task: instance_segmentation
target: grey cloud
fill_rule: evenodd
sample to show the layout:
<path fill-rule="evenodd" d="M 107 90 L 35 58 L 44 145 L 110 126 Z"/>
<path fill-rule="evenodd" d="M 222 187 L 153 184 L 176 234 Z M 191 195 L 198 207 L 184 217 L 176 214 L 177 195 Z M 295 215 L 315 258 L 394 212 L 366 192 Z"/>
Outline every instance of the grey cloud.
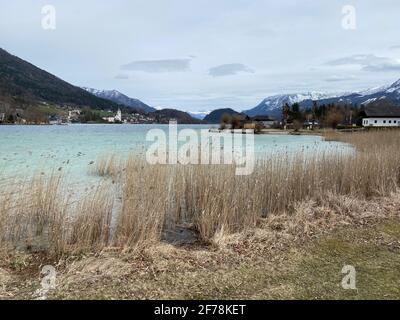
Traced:
<path fill-rule="evenodd" d="M 392 46 L 388 49 L 392 50 L 396 50 L 400 49 L 400 45 L 395 45 L 393 46 Z"/>
<path fill-rule="evenodd" d="M 384 63 L 377 65 L 372 65 L 366 66 L 362 69 L 365 71 L 376 72 L 383 72 L 400 71 L 400 63 L 399 63 L 395 61 L 394 63 Z"/>
<path fill-rule="evenodd" d="M 254 73 L 254 71 L 248 67 L 242 64 L 236 63 L 232 64 L 225 64 L 214 67 L 210 69 L 209 70 L 209 75 L 215 77 L 219 77 L 223 76 L 234 75 L 240 72 L 253 73 Z"/>
<path fill-rule="evenodd" d="M 178 72 L 182 72 L 190 70 L 190 65 L 191 59 L 166 59 L 164 60 L 146 60 L 134 61 L 128 64 L 122 65 L 121 68 L 122 70 L 133 71 L 139 71 L 151 73 L 161 73 Z"/>
<path fill-rule="evenodd" d="M 396 71 L 400 70 L 400 63 L 394 59 L 386 57 L 381 57 L 373 55 L 366 55 L 358 54 L 360 55 L 355 55 L 334 60 L 327 62 L 326 65 L 334 66 L 349 65 L 358 65 L 362 67 L 362 70 L 372 72 L 377 72 Z"/>

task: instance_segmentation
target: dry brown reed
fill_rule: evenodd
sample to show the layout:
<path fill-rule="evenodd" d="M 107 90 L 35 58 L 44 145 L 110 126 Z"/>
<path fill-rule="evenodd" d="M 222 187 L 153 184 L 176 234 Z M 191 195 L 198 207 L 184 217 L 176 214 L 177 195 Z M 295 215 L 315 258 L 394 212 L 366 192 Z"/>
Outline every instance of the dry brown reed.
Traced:
<path fill-rule="evenodd" d="M 159 240 L 163 229 L 165 217 L 169 215 L 169 210 L 168 206 L 169 200 L 169 190 L 174 182 L 167 174 L 166 168 L 161 166 L 149 166 L 141 159 L 134 157 L 130 157 L 127 162 L 125 176 L 122 182 L 122 206 L 116 220 L 115 245 L 123 247 L 130 247 L 140 243 Z"/>
<path fill-rule="evenodd" d="M 103 177 L 117 177 L 122 172 L 124 165 L 124 164 L 121 158 L 114 154 L 110 154 L 112 155 L 103 155 L 99 157 L 97 161 L 95 161 L 94 166 L 91 166 L 90 171 L 91 174 L 96 175 Z"/>
<path fill-rule="evenodd" d="M 71 215 L 69 225 L 68 235 L 66 244 L 70 249 L 74 247 L 74 251 L 96 251 L 101 250 L 110 244 L 112 229 L 112 218 L 114 199 L 113 188 L 108 184 L 102 184 L 90 194 L 84 197 L 77 205 L 74 209 L 76 213 Z"/>
<path fill-rule="evenodd" d="M 234 166 L 201 166 L 197 165 L 187 166 L 164 166 L 150 167 L 133 157 L 129 161 L 123 187 L 124 197 L 124 209 L 121 213 L 119 223 L 126 231 L 131 226 L 127 234 L 136 234 L 135 229 L 146 230 L 146 238 L 160 239 L 162 227 L 193 223 L 201 239 L 208 242 L 221 230 L 228 233 L 237 232 L 256 226 L 259 219 L 271 214 L 290 213 L 295 203 L 311 200 L 322 202 L 328 194 L 345 195 L 362 199 L 378 196 L 385 196 L 397 189 L 400 179 L 399 173 L 400 157 L 399 143 L 400 131 L 375 132 L 346 134 L 342 141 L 352 143 L 358 150 L 354 152 L 344 152 L 321 154 L 314 156 L 303 154 L 292 157 L 277 156 L 257 163 L 254 173 L 249 176 L 236 176 Z M 127 223 L 129 217 L 140 215 L 134 219 L 135 223 Z M 154 229 L 149 228 L 149 223 L 153 225 Z"/>
<path fill-rule="evenodd" d="M 8 185 L 7 189 L 0 194 L 1 211 L 0 212 L 0 243 L 9 247 L 20 249 L 28 249 L 34 251 L 39 251 L 58 250 L 58 246 L 63 243 L 62 236 L 62 231 L 66 216 L 66 198 L 63 196 L 61 184 L 62 178 L 58 175 L 52 175 L 48 178 L 41 175 L 35 175 L 29 183 L 22 184 L 18 183 Z"/>

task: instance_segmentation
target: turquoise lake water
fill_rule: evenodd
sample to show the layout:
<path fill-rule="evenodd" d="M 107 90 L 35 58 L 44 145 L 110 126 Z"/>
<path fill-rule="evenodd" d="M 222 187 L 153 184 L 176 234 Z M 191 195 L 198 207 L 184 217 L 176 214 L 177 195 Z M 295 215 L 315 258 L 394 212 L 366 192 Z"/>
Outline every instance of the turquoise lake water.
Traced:
<path fill-rule="evenodd" d="M 145 136 L 149 130 L 156 128 L 168 131 L 168 125 L 80 125 L 56 126 L 0 126 L 0 178 L 4 178 L 32 175 L 33 173 L 55 171 L 60 170 L 71 179 L 78 181 L 90 179 L 90 163 L 95 162 L 100 156 L 112 153 L 123 156 L 133 153 L 144 155 L 151 142 L 146 142 Z M 257 159 L 276 154 L 296 154 L 300 153 L 311 154 L 318 152 L 345 152 L 350 148 L 346 145 L 335 142 L 325 142 L 322 137 L 304 135 L 300 136 L 282 135 L 255 135 L 255 150 Z M 210 128 L 210 126 L 190 125 L 179 125 L 178 130 L 188 128 L 197 130 Z"/>

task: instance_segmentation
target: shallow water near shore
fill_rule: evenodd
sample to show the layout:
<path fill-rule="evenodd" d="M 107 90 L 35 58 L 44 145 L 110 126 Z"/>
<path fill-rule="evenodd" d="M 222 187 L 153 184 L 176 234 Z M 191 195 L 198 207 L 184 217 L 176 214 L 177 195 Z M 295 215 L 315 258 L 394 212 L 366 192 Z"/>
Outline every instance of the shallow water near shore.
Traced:
<path fill-rule="evenodd" d="M 80 125 L 56 126 L 0 126 L 0 175 L 3 179 L 10 178 L 26 177 L 38 173 L 46 174 L 52 172 L 60 172 L 76 183 L 86 183 L 96 178 L 90 175 L 90 168 L 100 156 L 114 154 L 118 156 L 125 157 L 130 154 L 135 154 L 144 156 L 148 147 L 152 142 L 145 141 L 147 132 L 152 129 L 161 129 L 168 133 L 168 125 L 91 125 L 78 124 Z M 255 150 L 256 158 L 260 159 L 277 154 L 295 155 L 302 153 L 306 154 L 348 152 L 349 145 L 337 142 L 325 142 L 322 137 L 306 135 L 302 136 L 280 135 L 255 135 Z M 194 129 L 200 133 L 200 129 L 209 129 L 210 125 L 179 125 L 177 130 L 186 129 Z"/>

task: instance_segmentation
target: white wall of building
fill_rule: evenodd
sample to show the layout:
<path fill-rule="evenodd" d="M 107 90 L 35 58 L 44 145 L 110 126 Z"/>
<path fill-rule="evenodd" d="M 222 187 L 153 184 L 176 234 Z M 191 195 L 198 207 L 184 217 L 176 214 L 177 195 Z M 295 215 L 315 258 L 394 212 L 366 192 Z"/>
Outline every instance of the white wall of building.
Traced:
<path fill-rule="evenodd" d="M 366 127 L 399 127 L 400 125 L 400 118 L 364 118 L 363 121 L 363 126 Z"/>
<path fill-rule="evenodd" d="M 120 122 L 122 122 L 122 113 L 120 109 L 118 109 L 117 114 L 115 117 L 115 121 Z"/>
<path fill-rule="evenodd" d="M 103 117 L 103 121 L 104 120 L 110 123 L 121 122 L 122 122 L 122 113 L 120 109 L 118 109 L 116 116 L 110 117 Z"/>

